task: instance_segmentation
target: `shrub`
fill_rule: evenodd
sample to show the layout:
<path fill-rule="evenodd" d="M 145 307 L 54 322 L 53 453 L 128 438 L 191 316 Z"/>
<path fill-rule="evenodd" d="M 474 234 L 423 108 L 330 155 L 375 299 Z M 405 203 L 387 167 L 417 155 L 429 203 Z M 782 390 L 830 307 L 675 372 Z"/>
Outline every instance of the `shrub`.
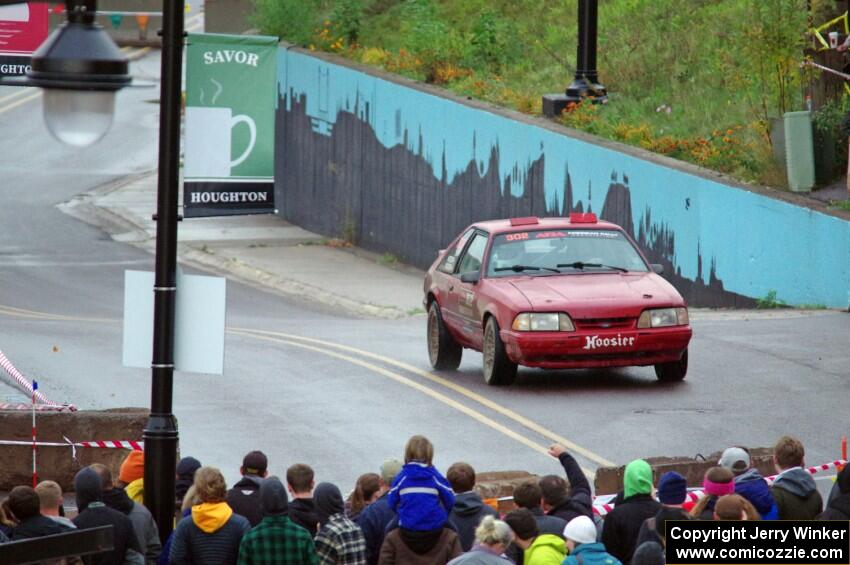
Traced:
<path fill-rule="evenodd" d="M 319 20 L 317 0 L 254 0 L 255 8 L 252 20 L 264 34 L 277 36 L 284 40 L 303 46 L 310 44 L 314 30 Z"/>

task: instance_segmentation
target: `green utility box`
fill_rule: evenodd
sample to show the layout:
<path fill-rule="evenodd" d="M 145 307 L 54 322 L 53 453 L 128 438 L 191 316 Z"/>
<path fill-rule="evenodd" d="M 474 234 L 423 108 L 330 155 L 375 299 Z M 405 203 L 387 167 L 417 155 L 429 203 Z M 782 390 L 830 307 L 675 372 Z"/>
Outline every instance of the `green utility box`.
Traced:
<path fill-rule="evenodd" d="M 787 176 L 790 189 L 796 192 L 810 191 L 815 183 L 815 171 L 813 137 L 811 111 L 799 111 L 784 113 L 784 130 Z"/>

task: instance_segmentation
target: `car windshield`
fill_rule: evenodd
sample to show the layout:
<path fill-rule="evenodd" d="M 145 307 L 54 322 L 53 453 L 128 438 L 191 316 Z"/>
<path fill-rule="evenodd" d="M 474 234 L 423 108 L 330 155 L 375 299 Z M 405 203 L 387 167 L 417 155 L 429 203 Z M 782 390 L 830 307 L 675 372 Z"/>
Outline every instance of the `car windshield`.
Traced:
<path fill-rule="evenodd" d="M 488 277 L 513 276 L 519 273 L 532 276 L 552 274 L 556 272 L 569 273 L 633 272 L 648 272 L 647 265 L 630 240 L 619 230 L 557 229 L 559 230 L 518 232 L 498 235 L 494 238 L 489 257 L 487 272 Z"/>

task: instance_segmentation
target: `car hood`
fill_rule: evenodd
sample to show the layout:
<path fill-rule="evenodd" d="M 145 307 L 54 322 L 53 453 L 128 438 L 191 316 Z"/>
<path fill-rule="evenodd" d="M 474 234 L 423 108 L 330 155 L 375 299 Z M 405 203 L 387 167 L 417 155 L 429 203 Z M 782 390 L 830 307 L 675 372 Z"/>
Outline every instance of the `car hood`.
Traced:
<path fill-rule="evenodd" d="M 510 278 L 510 284 L 526 297 L 534 311 L 565 311 L 576 318 L 593 318 L 636 316 L 646 307 L 684 306 L 684 300 L 671 284 L 654 273 L 593 273 Z"/>

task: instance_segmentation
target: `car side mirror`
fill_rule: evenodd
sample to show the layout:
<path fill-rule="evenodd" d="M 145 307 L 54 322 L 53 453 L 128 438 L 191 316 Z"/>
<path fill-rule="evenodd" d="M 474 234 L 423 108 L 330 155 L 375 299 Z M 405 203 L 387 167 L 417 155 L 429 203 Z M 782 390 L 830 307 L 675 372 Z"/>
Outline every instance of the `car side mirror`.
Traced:
<path fill-rule="evenodd" d="M 664 269 L 663 265 L 659 264 L 651 264 L 652 271 L 656 274 L 661 275 L 664 273 Z"/>
<path fill-rule="evenodd" d="M 463 283 L 477 284 L 480 279 L 480 271 L 476 271 L 472 272 L 463 273 L 460 278 Z"/>

